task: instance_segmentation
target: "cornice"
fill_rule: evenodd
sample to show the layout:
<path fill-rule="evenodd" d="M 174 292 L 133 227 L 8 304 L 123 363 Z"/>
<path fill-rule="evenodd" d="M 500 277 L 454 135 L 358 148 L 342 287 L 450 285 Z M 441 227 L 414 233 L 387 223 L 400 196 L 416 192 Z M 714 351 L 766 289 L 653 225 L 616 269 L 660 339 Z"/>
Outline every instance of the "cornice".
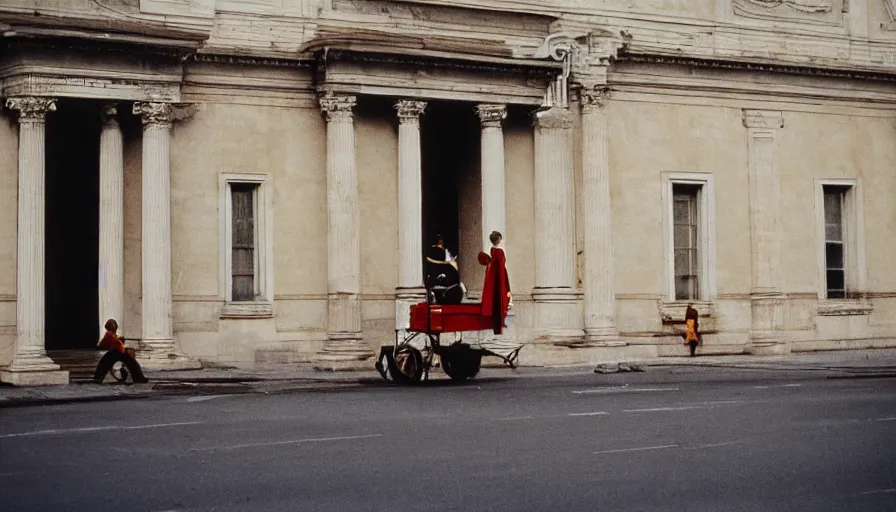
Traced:
<path fill-rule="evenodd" d="M 312 62 L 308 58 L 304 59 L 288 59 L 264 57 L 241 56 L 235 55 L 203 53 L 197 53 L 190 56 L 190 60 L 203 63 L 216 63 L 233 65 L 267 67 L 300 69 L 312 67 Z"/>
<path fill-rule="evenodd" d="M 729 70 L 757 71 L 761 72 L 820 77 L 887 82 L 896 82 L 896 69 L 893 74 L 888 73 L 825 67 L 815 67 L 729 60 L 708 59 L 627 53 L 622 53 L 617 60 L 621 62 L 628 62 L 724 69 Z"/>
<path fill-rule="evenodd" d="M 391 54 L 380 52 L 365 52 L 346 50 L 328 50 L 315 53 L 320 65 L 325 66 L 327 62 L 337 61 L 357 62 L 377 64 L 395 64 L 425 68 L 439 68 L 463 70 L 506 73 L 523 74 L 534 77 L 553 78 L 557 73 L 559 63 L 536 61 L 523 61 L 515 62 L 511 59 L 504 60 L 490 59 L 485 58 L 478 60 L 474 57 L 461 58 L 457 56 L 424 56 L 400 54 Z"/>

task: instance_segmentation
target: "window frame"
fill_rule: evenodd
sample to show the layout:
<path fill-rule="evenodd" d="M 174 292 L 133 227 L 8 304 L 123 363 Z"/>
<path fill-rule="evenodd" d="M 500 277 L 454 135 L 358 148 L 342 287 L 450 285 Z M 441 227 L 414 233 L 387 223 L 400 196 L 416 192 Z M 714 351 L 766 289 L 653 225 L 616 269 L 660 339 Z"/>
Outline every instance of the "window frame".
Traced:
<path fill-rule="evenodd" d="M 716 298 L 716 260 L 715 195 L 713 174 L 708 172 L 662 172 L 663 233 L 665 273 L 664 279 L 665 285 L 664 295 L 668 303 L 709 302 Z M 691 300 L 677 300 L 675 294 L 674 204 L 673 188 L 675 185 L 698 186 L 697 205 L 698 297 Z"/>
<path fill-rule="evenodd" d="M 816 178 L 815 183 L 815 211 L 816 217 L 817 295 L 820 302 L 831 303 L 855 302 L 862 299 L 865 292 L 866 280 L 863 197 L 860 180 L 855 178 Z M 825 216 L 824 195 L 827 187 L 843 188 L 843 202 L 841 206 L 843 249 L 845 298 L 828 298 L 827 277 Z"/>
<path fill-rule="evenodd" d="M 219 181 L 219 296 L 224 302 L 221 317 L 270 317 L 273 313 L 273 237 L 272 178 L 267 174 L 245 173 L 220 173 Z M 245 184 L 256 185 L 253 192 L 254 208 L 253 206 L 255 241 L 255 301 L 233 301 L 232 250 L 232 184 Z"/>

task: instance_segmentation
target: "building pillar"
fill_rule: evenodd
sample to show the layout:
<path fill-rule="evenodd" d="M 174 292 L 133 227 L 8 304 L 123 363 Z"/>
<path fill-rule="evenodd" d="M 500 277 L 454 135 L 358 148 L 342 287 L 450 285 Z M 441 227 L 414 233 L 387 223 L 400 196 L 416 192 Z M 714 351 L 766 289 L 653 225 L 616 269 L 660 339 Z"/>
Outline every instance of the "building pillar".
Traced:
<path fill-rule="evenodd" d="M 789 344 L 781 338 L 778 328 L 782 322 L 784 299 L 780 286 L 779 268 L 781 247 L 780 214 L 780 189 L 778 132 L 785 125 L 781 111 L 744 110 L 744 125 L 747 129 L 748 141 L 750 197 L 750 227 L 752 262 L 751 311 L 752 315 L 750 337 L 746 350 L 754 354 L 782 354 L 791 352 Z"/>
<path fill-rule="evenodd" d="M 99 307 L 99 335 L 102 336 L 104 323 L 111 318 L 117 320 L 121 333 L 126 331 L 122 325 L 124 304 L 124 258 L 123 167 L 123 135 L 117 119 L 118 110 L 114 104 L 103 107 L 102 116 L 102 126 L 99 151 L 99 254 L 98 277 Z"/>
<path fill-rule="evenodd" d="M 141 117 L 143 127 L 142 150 L 142 341 L 138 355 L 141 364 L 148 369 L 182 369 L 199 367 L 197 363 L 189 360 L 181 353 L 174 340 L 173 331 L 171 280 L 170 153 L 170 131 L 174 118 L 174 105 L 162 102 L 148 102 L 133 104 L 132 113 Z"/>
<path fill-rule="evenodd" d="M 410 306 L 424 298 L 421 237 L 422 233 L 422 187 L 420 131 L 420 117 L 425 111 L 426 103 L 422 101 L 408 100 L 400 100 L 395 105 L 399 121 L 398 136 L 398 195 L 399 277 L 396 292 L 396 330 L 408 329 Z"/>
<path fill-rule="evenodd" d="M 609 150 L 608 130 L 605 103 L 609 94 L 609 88 L 605 86 L 587 87 L 581 91 L 583 188 L 584 260 L 583 286 L 584 290 L 584 321 L 586 338 L 598 345 L 615 346 L 626 344 L 618 339 L 615 320 L 614 264 L 612 237 Z"/>
<path fill-rule="evenodd" d="M 8 98 L 5 106 L 19 113 L 17 253 L 17 335 L 13 359 L 9 365 L 0 369 L 0 380 L 16 385 L 28 386 L 41 385 L 68 384 L 70 375 L 47 357 L 45 347 L 45 140 L 46 114 L 55 110 L 55 99 L 33 97 Z"/>
<path fill-rule="evenodd" d="M 491 246 L 489 236 L 492 231 L 499 231 L 506 237 L 505 182 L 504 136 L 501 122 L 507 117 L 506 105 L 480 104 L 475 108 L 481 122 L 481 199 L 482 221 L 482 246 L 486 253 Z"/>
<path fill-rule="evenodd" d="M 320 105 L 327 122 L 327 148 L 328 286 L 327 331 L 328 342 L 317 358 L 317 368 L 322 369 L 350 369 L 365 366 L 360 363 L 375 354 L 363 341 L 361 322 L 361 279 L 360 212 L 353 118 L 352 110 L 356 103 L 355 96 L 337 96 L 328 94 L 320 98 Z"/>
<path fill-rule="evenodd" d="M 575 193 L 573 159 L 573 141 L 572 120 L 568 109 L 557 107 L 535 113 L 535 182 L 534 186 L 535 206 L 535 275 L 536 285 L 532 295 L 536 305 L 538 337 L 559 342 L 581 340 L 583 334 L 581 313 L 576 292 L 575 218 L 574 201 Z"/>

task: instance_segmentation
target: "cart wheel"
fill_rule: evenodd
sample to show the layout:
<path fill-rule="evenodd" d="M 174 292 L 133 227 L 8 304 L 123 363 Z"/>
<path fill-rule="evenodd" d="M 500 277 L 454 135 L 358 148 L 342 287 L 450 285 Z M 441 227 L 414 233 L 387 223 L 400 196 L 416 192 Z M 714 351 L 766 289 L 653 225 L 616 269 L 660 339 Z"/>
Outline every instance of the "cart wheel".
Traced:
<path fill-rule="evenodd" d="M 440 358 L 443 371 L 454 381 L 461 381 L 475 377 L 479 373 L 481 365 L 481 353 L 466 349 L 461 349 L 443 353 Z"/>
<path fill-rule="evenodd" d="M 129 373 L 126 366 L 120 361 L 115 361 L 110 370 L 111 375 L 117 382 L 122 383 L 126 383 L 129 377 Z"/>
<path fill-rule="evenodd" d="M 390 369 L 390 373 L 396 383 L 403 384 L 412 384 L 420 381 L 423 375 L 423 358 L 421 352 L 415 348 L 406 345 L 396 349 Z"/>

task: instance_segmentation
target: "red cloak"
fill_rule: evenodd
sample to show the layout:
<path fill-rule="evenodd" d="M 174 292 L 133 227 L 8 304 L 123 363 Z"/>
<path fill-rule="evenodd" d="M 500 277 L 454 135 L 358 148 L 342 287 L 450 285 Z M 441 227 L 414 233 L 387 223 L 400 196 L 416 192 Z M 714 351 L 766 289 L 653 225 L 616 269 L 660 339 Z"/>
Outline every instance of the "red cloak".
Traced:
<path fill-rule="evenodd" d="M 487 260 L 487 264 L 481 302 L 481 315 L 492 318 L 493 334 L 502 334 L 504 326 L 504 320 L 507 314 L 510 300 L 510 289 L 509 280 L 506 269 L 506 257 L 503 250 L 492 246 L 490 257 L 483 258 L 484 253 L 480 253 L 480 261 Z"/>

